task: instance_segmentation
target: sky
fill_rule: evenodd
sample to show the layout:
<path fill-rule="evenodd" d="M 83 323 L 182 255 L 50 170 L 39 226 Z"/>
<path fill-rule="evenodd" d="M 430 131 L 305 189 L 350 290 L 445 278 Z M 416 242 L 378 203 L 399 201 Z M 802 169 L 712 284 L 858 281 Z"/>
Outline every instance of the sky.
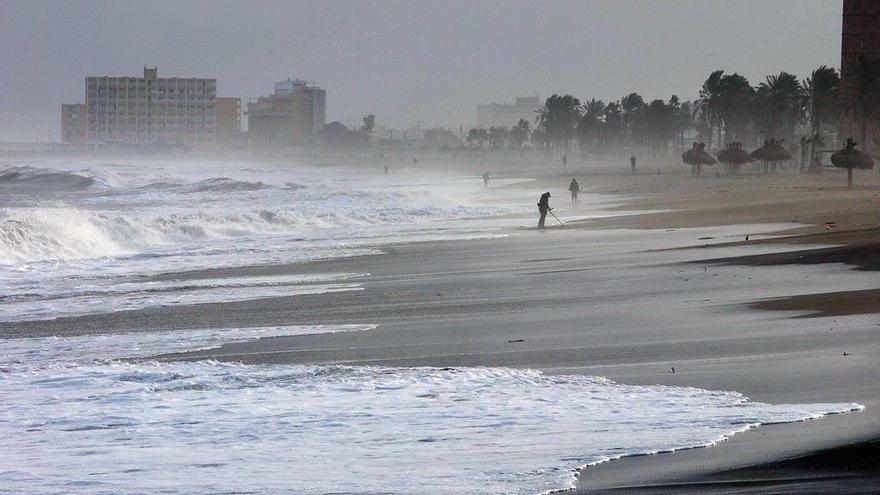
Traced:
<path fill-rule="evenodd" d="M 455 127 L 475 123 L 477 103 L 512 101 L 518 96 L 572 93 L 580 99 L 616 99 L 635 90 L 649 100 L 677 94 L 683 99 L 694 99 L 703 80 L 715 69 L 743 74 L 755 85 L 769 74 L 785 70 L 803 78 L 820 65 L 839 67 L 842 0 L 547 0 L 437 0 L 265 1 L 189 0 L 0 0 L 0 141 L 60 139 L 60 104 L 84 102 L 84 78 L 93 75 L 142 75 L 143 65 L 158 66 L 160 77 L 210 77 L 218 80 L 218 96 L 253 97 L 273 92 L 273 82 L 291 77 L 315 81 L 327 91 L 327 120 L 346 123 L 370 113 L 377 115 L 377 124 L 401 128 L 413 125 Z"/>

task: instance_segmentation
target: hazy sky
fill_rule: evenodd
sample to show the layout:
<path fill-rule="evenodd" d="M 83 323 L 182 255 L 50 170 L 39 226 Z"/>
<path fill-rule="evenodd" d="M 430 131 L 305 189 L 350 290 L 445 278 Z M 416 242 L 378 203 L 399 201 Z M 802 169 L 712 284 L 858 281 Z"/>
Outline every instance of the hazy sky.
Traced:
<path fill-rule="evenodd" d="M 511 100 L 519 95 L 571 92 L 580 98 L 614 99 L 635 90 L 649 99 L 677 94 L 685 99 L 694 98 L 702 81 L 714 68 L 742 73 L 755 85 L 767 74 L 785 70 L 803 77 L 819 65 L 839 66 L 841 0 L 741 1 L 700 0 L 492 1 L 208 1 L 164 0 L 154 1 L 0 0 L 0 140 L 59 139 L 61 102 L 84 102 L 84 78 L 89 75 L 139 75 L 144 65 L 158 65 L 160 76 L 216 77 L 220 96 L 250 97 L 271 93 L 274 81 L 290 77 L 316 81 L 327 90 L 327 119 L 346 121 L 372 112 L 379 123 L 399 127 L 415 124 L 453 126 L 474 123 L 476 103 Z"/>

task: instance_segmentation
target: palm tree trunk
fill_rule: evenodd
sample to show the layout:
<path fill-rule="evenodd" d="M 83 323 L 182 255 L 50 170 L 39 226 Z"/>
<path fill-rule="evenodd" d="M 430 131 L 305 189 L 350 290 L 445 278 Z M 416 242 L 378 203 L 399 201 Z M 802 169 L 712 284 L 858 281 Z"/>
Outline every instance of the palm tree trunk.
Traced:
<path fill-rule="evenodd" d="M 853 177 L 853 168 L 848 166 L 847 171 L 847 175 L 848 189 L 852 189 Z"/>

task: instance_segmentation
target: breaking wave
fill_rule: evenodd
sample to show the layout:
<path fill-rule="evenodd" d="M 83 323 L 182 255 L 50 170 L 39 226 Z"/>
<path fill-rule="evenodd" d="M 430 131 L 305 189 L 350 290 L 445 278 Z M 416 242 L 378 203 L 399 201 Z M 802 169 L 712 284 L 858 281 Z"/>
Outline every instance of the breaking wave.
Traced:
<path fill-rule="evenodd" d="M 82 190 L 103 182 L 94 176 L 73 172 L 67 172 L 26 166 L 0 168 L 0 186 L 25 188 L 30 192 L 49 191 Z"/>

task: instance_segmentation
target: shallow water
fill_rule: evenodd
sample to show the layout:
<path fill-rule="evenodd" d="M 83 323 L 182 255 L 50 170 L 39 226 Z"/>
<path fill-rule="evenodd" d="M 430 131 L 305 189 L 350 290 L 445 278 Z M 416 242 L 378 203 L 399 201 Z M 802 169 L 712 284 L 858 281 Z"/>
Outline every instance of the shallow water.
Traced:
<path fill-rule="evenodd" d="M 11 340 L 1 343 L 0 432 L 5 442 L 0 454 L 0 484 L 11 493 L 279 493 L 536 493 L 573 486 L 578 467 L 616 457 L 709 445 L 731 434 L 764 423 L 797 421 L 858 408 L 856 404 L 771 405 L 751 402 L 738 393 L 663 386 L 627 386 L 596 377 L 545 375 L 536 371 L 499 368 L 413 368 L 277 365 L 244 365 L 214 362 L 110 361 L 103 356 L 134 357 L 212 347 L 253 338 L 347 331 L 370 331 L 371 326 L 281 327 Z"/>

